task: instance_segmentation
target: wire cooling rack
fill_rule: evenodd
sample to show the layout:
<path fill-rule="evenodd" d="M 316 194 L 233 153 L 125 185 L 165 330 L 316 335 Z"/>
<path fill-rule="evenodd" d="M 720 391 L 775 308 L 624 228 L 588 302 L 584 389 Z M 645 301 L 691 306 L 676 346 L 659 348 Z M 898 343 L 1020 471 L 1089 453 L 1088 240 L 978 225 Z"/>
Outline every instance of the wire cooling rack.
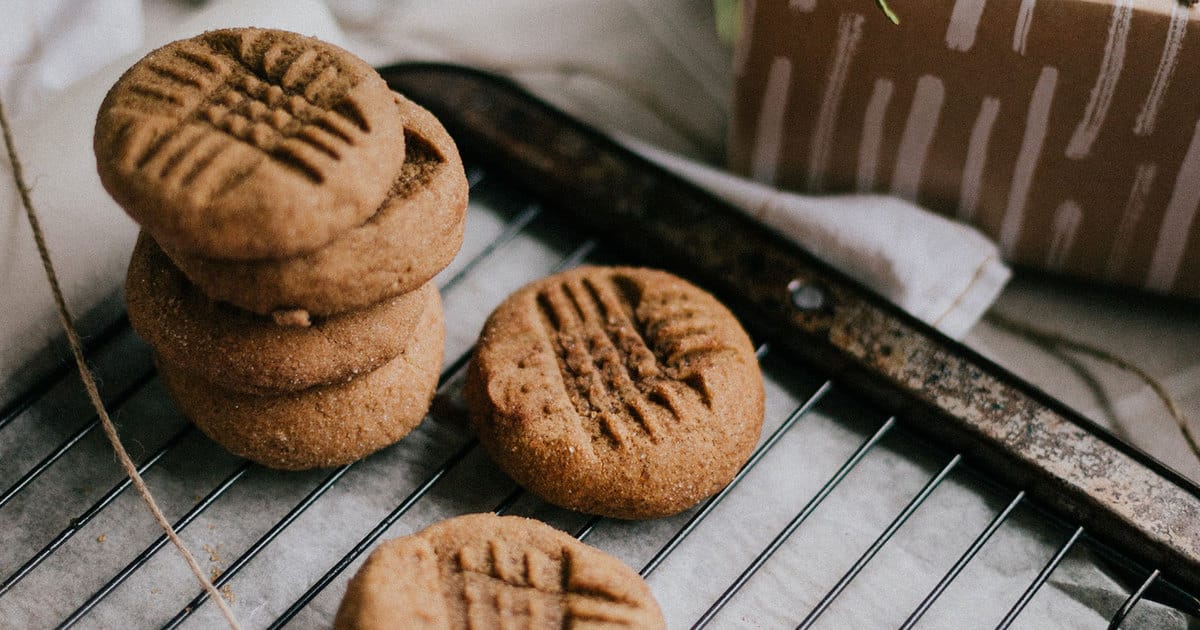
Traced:
<path fill-rule="evenodd" d="M 88 340 L 88 356 L 137 464 L 169 516 L 248 627 L 327 627 L 348 579 L 376 543 L 457 514 L 489 510 L 537 517 L 623 559 L 646 577 L 673 627 L 1186 627 L 1197 622 L 1196 531 L 1200 490 L 967 351 L 886 308 L 874 319 L 855 310 L 860 289 L 800 254 L 803 269 L 770 258 L 776 241 L 705 214 L 719 207 L 506 84 L 469 71 L 437 66 L 405 66 L 384 71 L 390 82 L 443 117 L 468 160 L 472 190 L 466 242 L 459 256 L 438 278 L 447 318 L 446 359 L 431 414 L 410 437 L 364 461 L 330 470 L 283 474 L 237 459 L 206 439 L 173 408 L 156 376 L 148 349 L 120 317 Z M 468 428 L 459 390 L 471 345 L 490 309 L 523 283 L 584 262 L 653 264 L 670 268 L 721 294 L 751 326 L 766 379 L 767 415 L 762 439 L 734 481 L 720 493 L 676 517 L 640 522 L 617 521 L 556 509 L 525 493 L 487 460 Z M 4 627 L 218 627 L 222 620 L 127 487 L 77 381 L 64 366 L 0 412 L 0 619 Z M 1023 436 L 991 436 L 972 403 L 1021 416 Z M 846 311 L 876 342 L 869 351 L 853 352 L 862 341 L 836 332 Z M 914 390 L 937 392 L 939 407 L 904 389 L 909 369 L 918 376 Z M 782 308 L 754 297 L 758 286 L 773 286 Z M 929 358 L 942 347 L 959 363 Z M 1084 468 L 1083 484 L 1068 458 Z M 972 405 L 954 398 L 965 389 Z"/>

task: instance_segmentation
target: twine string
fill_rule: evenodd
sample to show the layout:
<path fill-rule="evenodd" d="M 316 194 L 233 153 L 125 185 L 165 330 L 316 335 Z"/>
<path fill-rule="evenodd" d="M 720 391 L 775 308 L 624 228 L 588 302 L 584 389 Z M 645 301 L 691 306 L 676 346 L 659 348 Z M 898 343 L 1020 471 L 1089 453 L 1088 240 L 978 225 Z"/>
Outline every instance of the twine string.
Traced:
<path fill-rule="evenodd" d="M 984 316 L 988 321 L 1002 328 L 1026 338 L 1038 345 L 1048 349 L 1063 349 L 1088 355 L 1134 375 L 1146 383 L 1160 400 L 1175 423 L 1194 456 L 1200 461 L 1200 441 L 1191 429 L 1185 417 L 1173 398 L 1160 381 L 1141 367 L 1118 355 L 1093 345 L 1073 339 L 1057 333 L 1043 330 L 993 311 Z"/>
<path fill-rule="evenodd" d="M 69 346 L 87 394 L 98 416 L 103 430 L 115 453 L 117 460 L 160 527 L 185 560 L 196 579 L 215 601 L 231 629 L 240 630 L 240 625 L 230 608 L 160 509 L 125 448 L 107 411 L 99 392 L 94 378 L 86 363 L 81 341 L 70 314 L 48 250 L 37 213 L 32 202 L 30 190 L 25 181 L 22 165 L 17 155 L 9 123 L 2 101 L 0 101 L 0 124 L 14 180 L 33 235 L 56 306 L 58 319 L 67 337 Z"/>

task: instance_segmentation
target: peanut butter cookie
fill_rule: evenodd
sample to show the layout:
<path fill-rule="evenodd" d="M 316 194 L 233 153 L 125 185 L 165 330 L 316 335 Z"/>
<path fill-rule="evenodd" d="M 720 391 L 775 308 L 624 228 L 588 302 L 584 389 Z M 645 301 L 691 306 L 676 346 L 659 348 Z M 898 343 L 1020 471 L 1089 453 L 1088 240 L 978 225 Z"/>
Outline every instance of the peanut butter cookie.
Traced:
<path fill-rule="evenodd" d="M 760 434 L 764 410 L 762 379 L 752 345 L 734 316 L 711 295 L 668 273 L 648 269 L 584 267 L 538 280 L 513 294 L 492 313 L 486 323 L 470 365 L 465 393 L 480 441 L 501 468 L 528 489 L 552 503 L 580 511 L 622 518 L 660 517 L 681 511 L 725 486 L 744 463 Z"/>
<path fill-rule="evenodd" d="M 616 559 L 538 521 L 519 517 L 473 514 L 446 520 L 413 535 L 384 542 L 373 552 L 349 584 L 333 625 L 336 630 L 379 630 L 394 628 L 413 628 L 447 630 L 462 628 L 515 628 L 557 630 L 564 628 L 614 629 L 631 628 L 650 630 L 666 628 L 662 613 L 645 583 L 633 570 Z"/>
<path fill-rule="evenodd" d="M 222 387 L 240 392 L 265 394 L 299 390 L 318 385 L 341 382 L 370 371 L 394 358 L 403 349 L 436 288 L 431 282 L 416 291 L 391 298 L 363 309 L 313 321 L 307 326 L 283 326 L 268 318 L 209 300 L 182 275 L 149 236 L 142 231 L 135 246 L 126 281 L 126 299 L 131 326 L 165 361 Z"/>
<path fill-rule="evenodd" d="M 130 68 L 110 89 L 99 110 L 93 141 L 101 182 L 116 201 L 160 243 L 174 251 L 215 258 L 245 260 L 292 256 L 317 249 L 348 229 L 361 225 L 382 203 L 404 159 L 403 131 L 392 94 L 384 81 L 369 65 L 342 49 L 316 39 L 284 31 L 248 28 L 212 31 L 156 49 Z"/>
<path fill-rule="evenodd" d="M 295 470 L 334 466 L 352 462 L 400 440 L 423 420 L 434 394 L 443 354 L 444 324 L 440 299 L 436 291 L 427 293 L 424 308 L 416 326 L 399 354 L 383 366 L 347 381 L 283 394 L 255 395 L 228 390 L 158 357 L 159 374 L 177 405 L 205 434 L 232 452 L 272 468 Z"/>
<path fill-rule="evenodd" d="M 454 142 L 432 114 L 398 95 L 394 96 L 407 137 L 404 166 L 388 174 L 391 185 L 387 199 L 367 222 L 344 233 L 319 250 L 281 260 L 231 261 L 191 256 L 163 245 L 167 252 L 182 271 L 212 299 L 226 301 L 262 315 L 278 310 L 303 309 L 318 317 L 363 307 L 423 285 L 455 257 L 462 243 L 469 186 Z"/>

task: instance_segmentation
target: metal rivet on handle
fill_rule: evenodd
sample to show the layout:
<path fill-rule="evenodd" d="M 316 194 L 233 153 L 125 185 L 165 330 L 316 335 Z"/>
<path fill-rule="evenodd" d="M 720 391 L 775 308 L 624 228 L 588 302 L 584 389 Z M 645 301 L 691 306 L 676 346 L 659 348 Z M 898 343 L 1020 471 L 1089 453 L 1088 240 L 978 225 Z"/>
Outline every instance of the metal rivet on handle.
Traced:
<path fill-rule="evenodd" d="M 828 303 L 828 296 L 825 290 L 817 284 L 802 279 L 792 279 L 787 287 L 793 306 L 802 311 L 816 311 L 825 307 Z"/>

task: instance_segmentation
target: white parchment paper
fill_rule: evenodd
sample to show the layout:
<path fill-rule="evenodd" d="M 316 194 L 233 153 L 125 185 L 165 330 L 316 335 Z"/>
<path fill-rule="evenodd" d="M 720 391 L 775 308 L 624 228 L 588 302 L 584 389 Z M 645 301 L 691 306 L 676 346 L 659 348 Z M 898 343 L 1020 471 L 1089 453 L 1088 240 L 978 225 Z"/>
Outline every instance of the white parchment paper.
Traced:
<path fill-rule="evenodd" d="M 233 483 L 182 530 L 183 537 L 214 576 L 220 576 L 272 529 L 280 531 L 232 579 L 224 590 L 246 627 L 266 627 L 438 471 L 445 474 L 382 534 L 384 539 L 405 534 L 455 514 L 496 509 L 516 488 L 476 447 L 443 472 L 443 466 L 472 441 L 458 393 L 459 375 L 451 372 L 429 418 L 405 440 L 351 467 L 282 529 L 278 524 L 324 484 L 332 471 L 284 473 L 248 467 L 188 427 L 154 378 L 116 408 L 124 434 L 136 457 L 143 461 L 182 434 L 145 475 L 170 518 L 180 519 L 226 481 Z M 885 420 L 884 413 L 863 406 L 835 387 L 800 420 L 648 579 L 672 628 L 689 626 L 706 610 Z M 714 618 L 713 627 L 792 627 L 812 608 L 950 456 L 893 429 L 860 463 Z M 459 258 L 441 276 L 448 325 L 447 367 L 469 349 L 489 311 L 511 291 L 588 251 L 599 262 L 614 259 L 608 250 L 590 251 L 585 237 L 485 177 L 474 189 L 466 242 Z M 820 618 L 820 627 L 895 627 L 905 618 L 1012 495 L 990 487 L 964 468 L 956 469 Z M 0 600 L 0 618 L 15 627 L 52 626 L 83 604 L 156 540 L 158 531 L 132 493 L 122 493 Z M 1020 507 L 926 616 L 923 627 L 961 628 L 996 624 L 1071 531 Z M 0 574 L 9 575 L 122 479 L 101 436 L 93 432 L 0 511 Z M 200 591 L 177 554 L 167 545 L 104 597 L 81 622 L 81 627 L 152 627 L 174 618 Z M 1071 554 L 1018 620 L 1026 628 L 1101 628 L 1131 587 L 1115 583 L 1082 548 Z M 0 434 L 0 485 L 7 487 L 89 418 L 76 386 L 60 386 Z M 599 521 L 586 540 L 640 569 L 694 513 L 674 517 L 646 522 Z M 766 437 L 821 386 L 824 379 L 768 352 L 763 362 L 767 381 Z M 98 353 L 95 363 L 108 393 L 117 394 L 150 370 L 148 351 L 128 332 Z M 328 628 L 348 579 L 366 555 L 360 555 L 292 621 L 295 627 Z M 572 533 L 588 522 L 587 516 L 554 508 L 523 494 L 509 512 L 536 517 Z M 1143 602 L 1126 628 L 1184 628 L 1182 616 Z M 216 607 L 204 604 L 186 619 L 187 627 L 221 627 Z"/>

